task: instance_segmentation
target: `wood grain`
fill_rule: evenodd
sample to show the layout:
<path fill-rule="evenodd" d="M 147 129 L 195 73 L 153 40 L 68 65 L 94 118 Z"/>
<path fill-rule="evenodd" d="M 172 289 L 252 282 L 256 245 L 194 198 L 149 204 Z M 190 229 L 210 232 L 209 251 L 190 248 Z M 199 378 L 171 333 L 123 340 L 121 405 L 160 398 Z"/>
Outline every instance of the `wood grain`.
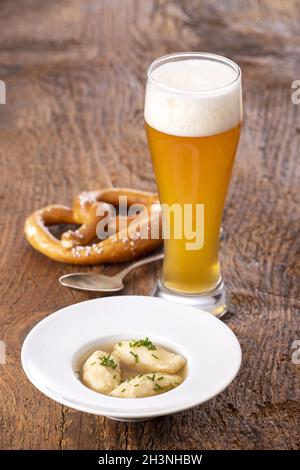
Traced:
<path fill-rule="evenodd" d="M 295 449 L 300 447 L 299 428 L 300 366 L 292 363 L 292 342 L 300 337 L 299 304 L 300 269 L 299 256 L 299 183 L 300 107 L 291 103 L 291 82 L 298 78 L 299 34 L 300 9 L 297 1 L 241 1 L 95 0 L 75 1 L 67 0 L 2 0 L 0 7 L 0 78 L 7 83 L 7 105 L 0 105 L 0 217 L 1 282 L 0 339 L 7 343 L 7 364 L 0 366 L 0 448 L 21 449 Z M 232 295 L 231 312 L 225 320 L 238 336 L 243 350 L 243 365 L 238 377 L 228 389 L 210 402 L 187 412 L 138 424 L 120 423 L 74 411 L 51 401 L 35 390 L 23 374 L 20 363 L 20 346 L 26 334 L 35 323 L 57 309 L 94 296 L 61 288 L 57 283 L 58 276 L 72 271 L 72 267 L 53 263 L 31 249 L 24 240 L 22 230 L 25 217 L 33 210 L 51 202 L 68 203 L 81 191 L 112 185 L 126 185 L 146 190 L 155 190 L 155 184 L 143 127 L 143 101 L 146 66 L 155 58 L 166 53 L 181 50 L 204 50 L 228 56 L 239 63 L 243 70 L 245 115 L 245 124 L 224 217 L 225 236 L 222 246 L 222 264 L 224 277 Z M 145 294 L 150 292 L 158 275 L 158 266 L 143 267 L 129 278 L 124 293 Z M 118 268 L 106 267 L 102 271 L 111 272 Z"/>

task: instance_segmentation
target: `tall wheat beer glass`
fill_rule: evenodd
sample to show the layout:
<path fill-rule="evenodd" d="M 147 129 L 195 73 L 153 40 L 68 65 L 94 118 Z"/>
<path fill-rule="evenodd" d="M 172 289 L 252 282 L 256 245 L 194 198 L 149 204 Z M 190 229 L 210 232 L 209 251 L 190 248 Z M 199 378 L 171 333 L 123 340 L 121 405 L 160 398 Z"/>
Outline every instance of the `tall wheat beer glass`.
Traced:
<path fill-rule="evenodd" d="M 234 62 L 217 55 L 202 53 L 179 53 L 161 57 L 149 66 L 144 111 L 146 131 L 163 211 L 163 227 L 165 256 L 162 277 L 157 286 L 155 295 L 163 298 L 175 300 L 199 307 L 220 317 L 227 309 L 227 298 L 220 271 L 219 256 L 219 242 L 222 214 L 240 134 L 242 114 L 241 73 L 239 68 Z"/>

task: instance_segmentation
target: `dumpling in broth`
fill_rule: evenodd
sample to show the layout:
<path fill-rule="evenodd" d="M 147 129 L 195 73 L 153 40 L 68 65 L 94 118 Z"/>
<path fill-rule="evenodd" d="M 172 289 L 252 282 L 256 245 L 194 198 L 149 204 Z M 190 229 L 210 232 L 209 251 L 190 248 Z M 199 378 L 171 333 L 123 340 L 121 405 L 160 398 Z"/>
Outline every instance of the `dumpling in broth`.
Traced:
<path fill-rule="evenodd" d="M 155 345 L 147 338 L 140 340 L 122 341 L 115 345 L 114 348 L 115 354 L 119 357 L 122 362 L 140 372 L 163 372 L 172 374 L 177 372 L 185 365 L 186 361 L 182 356 L 168 351 Z"/>
<path fill-rule="evenodd" d="M 110 393 L 121 381 L 121 372 L 119 359 L 115 353 L 107 353 L 99 350 L 96 351 L 87 359 L 82 368 L 82 381 L 86 386 L 95 391 L 106 394 Z"/>
<path fill-rule="evenodd" d="M 178 386 L 182 382 L 182 378 L 178 375 L 163 374 L 157 373 L 151 373 L 137 376 L 133 378 L 127 380 L 119 384 L 119 385 L 109 394 L 114 397 L 127 398 L 141 398 L 153 396 L 170 390 Z"/>

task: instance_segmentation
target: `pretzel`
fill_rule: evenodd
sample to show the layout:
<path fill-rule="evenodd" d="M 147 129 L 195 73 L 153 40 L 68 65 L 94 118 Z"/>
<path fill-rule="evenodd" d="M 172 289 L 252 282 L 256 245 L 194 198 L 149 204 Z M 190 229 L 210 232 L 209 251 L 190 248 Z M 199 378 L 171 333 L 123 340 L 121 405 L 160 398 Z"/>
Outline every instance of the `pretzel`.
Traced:
<path fill-rule="evenodd" d="M 132 260 L 153 250 L 162 244 L 161 225 L 161 212 L 157 194 L 122 188 L 114 188 L 98 191 L 86 192 L 79 195 L 75 200 L 72 208 L 62 205 L 50 205 L 35 212 L 26 219 L 24 230 L 26 239 L 32 247 L 53 260 L 66 263 L 80 264 L 120 263 Z M 141 213 L 130 216 L 112 214 L 112 207 L 119 207 L 119 200 L 120 196 L 127 197 L 127 206 L 137 208 Z M 64 232 L 59 240 L 49 231 L 48 227 L 60 224 L 76 224 L 81 226 L 77 229 Z M 108 227 L 113 226 L 113 230 L 107 233 L 107 238 L 95 241 L 97 226 L 100 221 L 107 222 Z M 158 222 L 158 238 L 151 238 L 151 231 Z M 148 234 L 148 238 L 143 237 L 144 233 Z"/>

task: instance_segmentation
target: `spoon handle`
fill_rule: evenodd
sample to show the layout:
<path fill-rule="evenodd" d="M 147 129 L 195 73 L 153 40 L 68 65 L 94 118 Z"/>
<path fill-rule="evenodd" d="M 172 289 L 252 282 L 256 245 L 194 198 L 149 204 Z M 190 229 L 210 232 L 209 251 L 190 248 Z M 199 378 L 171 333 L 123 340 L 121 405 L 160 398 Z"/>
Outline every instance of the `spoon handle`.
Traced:
<path fill-rule="evenodd" d="M 119 277 L 122 281 L 127 274 L 138 267 L 139 267 L 146 264 L 160 260 L 164 258 L 164 253 L 158 253 L 160 254 L 150 256 L 136 262 L 131 265 L 120 272 L 115 276 L 113 277 Z"/>

